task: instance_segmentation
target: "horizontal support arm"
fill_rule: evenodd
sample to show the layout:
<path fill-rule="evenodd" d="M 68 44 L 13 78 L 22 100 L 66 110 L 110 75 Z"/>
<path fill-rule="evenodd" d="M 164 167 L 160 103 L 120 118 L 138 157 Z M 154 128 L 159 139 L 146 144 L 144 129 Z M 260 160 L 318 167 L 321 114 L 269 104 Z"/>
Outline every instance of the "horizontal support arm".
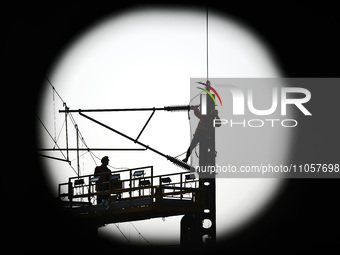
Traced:
<path fill-rule="evenodd" d="M 48 156 L 49 155 L 38 154 L 38 155 L 43 157 L 52 159 L 66 162 L 70 163 L 72 162 L 66 159 L 59 158 Z"/>
<path fill-rule="evenodd" d="M 144 151 L 147 149 L 143 148 L 78 148 L 80 149 L 74 148 L 38 148 L 37 151 L 68 151 L 89 151 Z"/>
<path fill-rule="evenodd" d="M 63 113 L 68 112 L 66 113 L 75 112 L 81 113 L 86 112 L 108 112 L 127 111 L 155 111 L 159 110 L 170 111 L 188 111 L 191 109 L 193 109 L 193 106 L 187 105 L 183 106 L 166 106 L 162 108 L 133 108 L 113 109 L 84 109 L 72 110 L 67 108 L 64 110 L 59 110 L 59 113 Z"/>

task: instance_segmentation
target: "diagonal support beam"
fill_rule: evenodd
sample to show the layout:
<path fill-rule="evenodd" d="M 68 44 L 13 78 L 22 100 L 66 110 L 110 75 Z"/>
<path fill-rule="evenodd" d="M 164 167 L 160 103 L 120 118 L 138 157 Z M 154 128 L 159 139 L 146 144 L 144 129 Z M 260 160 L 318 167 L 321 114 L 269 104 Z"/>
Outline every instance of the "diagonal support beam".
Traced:
<path fill-rule="evenodd" d="M 124 137 L 129 140 L 133 141 L 133 142 L 138 144 L 146 148 L 147 149 L 149 149 L 154 152 L 166 158 L 167 158 L 167 156 L 159 151 L 152 148 L 147 145 L 144 144 L 136 140 L 131 137 L 128 136 L 123 133 L 104 124 L 86 115 L 81 112 L 79 112 L 80 115 L 108 129 Z"/>
<path fill-rule="evenodd" d="M 145 148 L 150 150 L 164 157 L 175 164 L 176 165 L 187 170 L 194 170 L 193 167 L 177 159 L 170 156 L 164 154 L 159 151 L 144 144 L 140 142 L 136 139 L 134 139 L 117 130 L 110 127 L 105 124 L 86 115 L 81 112 L 79 112 L 80 115 L 112 131 L 118 134 L 135 143 L 140 145 Z M 149 121 L 151 119 L 152 115 L 149 117 Z M 147 122 L 146 125 L 144 127 L 147 125 Z"/>
<path fill-rule="evenodd" d="M 139 134 L 135 141 L 137 141 L 145 129 L 149 122 L 153 116 L 155 112 L 155 110 L 153 110 L 152 114 L 150 116 L 142 129 Z"/>

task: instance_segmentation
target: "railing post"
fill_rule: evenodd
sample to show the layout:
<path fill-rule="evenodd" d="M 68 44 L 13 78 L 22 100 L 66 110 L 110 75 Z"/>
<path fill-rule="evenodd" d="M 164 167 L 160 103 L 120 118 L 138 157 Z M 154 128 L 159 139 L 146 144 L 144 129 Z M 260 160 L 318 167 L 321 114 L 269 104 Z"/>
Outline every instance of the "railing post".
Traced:
<path fill-rule="evenodd" d="M 70 203 L 70 207 L 72 208 L 73 191 L 73 186 L 71 181 L 69 178 L 68 187 L 68 196 Z"/>
<path fill-rule="evenodd" d="M 129 196 L 129 206 L 131 209 L 131 203 L 132 193 L 131 188 L 132 190 L 132 169 L 129 170 L 130 176 L 129 175 L 130 180 L 130 184 L 128 185 L 130 185 Z"/>
<path fill-rule="evenodd" d="M 153 200 L 154 191 L 153 188 L 153 166 L 151 166 L 151 203 Z"/>
<path fill-rule="evenodd" d="M 91 192 L 92 183 L 90 181 L 91 177 L 90 179 L 91 176 L 88 176 L 88 184 L 89 182 L 88 191 L 88 202 L 91 203 L 92 206 L 91 200 L 91 196 L 92 190 Z"/>
<path fill-rule="evenodd" d="M 180 176 L 180 187 L 182 190 L 183 186 L 182 180 L 183 176 L 183 173 L 181 173 Z M 180 196 L 180 200 L 183 200 L 183 194 L 181 191 Z"/>

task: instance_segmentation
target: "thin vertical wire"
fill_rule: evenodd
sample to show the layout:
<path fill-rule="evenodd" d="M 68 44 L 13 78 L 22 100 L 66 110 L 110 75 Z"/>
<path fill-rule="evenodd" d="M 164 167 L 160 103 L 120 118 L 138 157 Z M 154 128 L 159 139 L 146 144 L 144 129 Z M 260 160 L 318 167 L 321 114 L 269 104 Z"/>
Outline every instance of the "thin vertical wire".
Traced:
<path fill-rule="evenodd" d="M 207 82 L 209 78 L 209 70 L 208 72 L 209 68 L 209 48 L 208 33 L 208 6 L 206 9 L 206 51 L 207 67 Z"/>
<path fill-rule="evenodd" d="M 53 112 L 54 128 L 54 140 L 56 144 L 57 139 L 56 134 L 56 118 L 55 103 L 55 91 L 54 86 L 52 90 L 53 100 Z M 55 144 L 54 145 L 53 149 L 54 147 L 55 149 Z"/>

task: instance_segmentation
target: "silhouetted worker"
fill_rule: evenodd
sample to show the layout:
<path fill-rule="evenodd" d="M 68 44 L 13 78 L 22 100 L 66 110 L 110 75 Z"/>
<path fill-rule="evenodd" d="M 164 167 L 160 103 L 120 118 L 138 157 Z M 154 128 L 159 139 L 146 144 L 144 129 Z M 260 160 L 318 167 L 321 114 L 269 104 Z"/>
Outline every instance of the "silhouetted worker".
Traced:
<path fill-rule="evenodd" d="M 200 119 L 199 123 L 197 127 L 190 145 L 186 153 L 186 157 L 181 161 L 186 162 L 187 162 L 189 157 L 190 157 L 192 151 L 201 140 L 206 139 L 209 141 L 211 138 L 210 139 L 211 133 L 210 135 L 209 131 L 213 125 L 213 121 L 216 117 L 216 119 L 220 119 L 218 115 L 218 111 L 215 109 L 211 110 L 209 114 L 207 115 L 202 115 L 200 111 L 198 110 L 198 106 L 194 106 L 194 113 L 196 117 Z M 215 123 L 215 127 L 220 127 L 221 125 L 220 121 L 217 121 L 217 123 Z"/>
<path fill-rule="evenodd" d="M 109 160 L 108 156 L 104 156 L 101 160 L 102 165 L 95 168 L 94 174 L 100 176 L 100 178 L 96 183 L 96 191 L 99 192 L 108 191 L 109 189 L 109 182 L 111 174 L 111 172 L 108 168 L 107 166 L 109 162 Z M 103 200 L 107 200 L 106 201 L 109 199 L 109 195 L 97 195 L 97 204 L 100 204 L 104 202 Z"/>

